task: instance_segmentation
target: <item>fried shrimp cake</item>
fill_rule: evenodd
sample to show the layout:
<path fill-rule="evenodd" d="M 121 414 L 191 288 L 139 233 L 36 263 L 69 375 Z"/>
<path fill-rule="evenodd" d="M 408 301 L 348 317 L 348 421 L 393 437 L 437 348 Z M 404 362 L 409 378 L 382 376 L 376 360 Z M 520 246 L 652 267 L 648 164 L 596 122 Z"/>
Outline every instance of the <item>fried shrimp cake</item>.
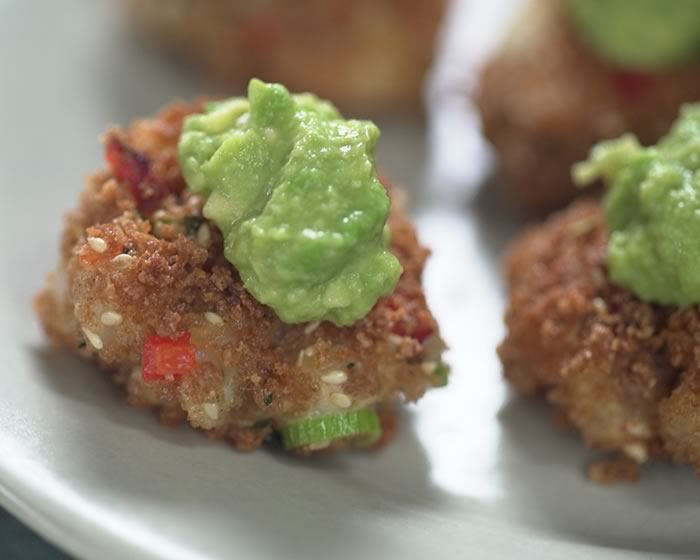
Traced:
<path fill-rule="evenodd" d="M 629 291 L 615 285 L 608 277 L 605 265 L 608 235 L 602 210 L 597 202 L 581 201 L 539 226 L 533 227 L 514 242 L 507 256 L 505 267 L 510 299 L 505 318 L 507 334 L 498 351 L 508 381 L 524 394 L 542 394 L 581 434 L 587 445 L 596 449 L 618 452 L 624 457 L 607 464 L 597 463 L 591 466 L 590 477 L 600 482 L 637 479 L 637 471 L 633 463 L 641 464 L 650 459 L 667 459 L 690 464 L 700 474 L 700 378 L 698 357 L 700 353 L 700 314 L 697 306 L 678 308 L 645 303 Z"/>
<path fill-rule="evenodd" d="M 201 105 L 174 104 L 150 119 L 139 120 L 126 130 L 110 130 L 104 139 L 107 168 L 90 176 L 77 208 L 67 216 L 58 267 L 34 301 L 36 310 L 52 342 L 110 370 L 115 382 L 126 388 L 130 405 L 157 408 L 164 423 L 184 419 L 216 438 L 228 438 L 239 449 L 252 449 L 279 432 L 286 446 L 303 452 L 376 444 L 392 434 L 394 403 L 400 399 L 415 401 L 429 388 L 445 380 L 439 360 L 443 345 L 421 289 L 421 274 L 428 251 L 418 244 L 415 231 L 398 204 L 396 190 L 390 216 L 391 248 L 404 270 L 393 293 L 381 298 L 366 316 L 349 326 L 339 327 L 329 322 L 283 323 L 272 309 L 260 303 L 246 290 L 237 270 L 224 256 L 223 238 L 216 226 L 202 215 L 203 198 L 189 191 L 178 167 L 177 146 L 185 116 L 201 110 Z"/>

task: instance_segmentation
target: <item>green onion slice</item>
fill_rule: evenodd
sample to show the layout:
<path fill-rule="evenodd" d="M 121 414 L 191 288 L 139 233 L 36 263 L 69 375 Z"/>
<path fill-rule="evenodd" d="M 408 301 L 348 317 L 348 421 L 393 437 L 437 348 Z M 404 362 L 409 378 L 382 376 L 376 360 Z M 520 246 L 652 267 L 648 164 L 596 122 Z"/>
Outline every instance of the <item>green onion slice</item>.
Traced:
<path fill-rule="evenodd" d="M 435 380 L 435 387 L 443 387 L 447 385 L 448 381 L 449 368 L 445 363 L 440 363 L 433 372 L 433 376 Z"/>
<path fill-rule="evenodd" d="M 381 428 L 379 419 L 374 409 L 368 408 L 334 415 L 311 417 L 289 423 L 281 430 L 281 434 L 285 448 L 290 449 L 317 443 L 356 436 L 362 436 L 375 441 L 381 434 Z"/>

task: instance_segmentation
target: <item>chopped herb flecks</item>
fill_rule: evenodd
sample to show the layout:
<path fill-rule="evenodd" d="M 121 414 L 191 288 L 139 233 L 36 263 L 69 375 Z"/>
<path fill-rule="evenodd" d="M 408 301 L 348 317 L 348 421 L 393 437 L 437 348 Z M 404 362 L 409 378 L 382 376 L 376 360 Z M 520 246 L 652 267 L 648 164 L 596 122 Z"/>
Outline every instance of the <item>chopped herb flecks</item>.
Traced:
<path fill-rule="evenodd" d="M 186 235 L 190 237 L 196 236 L 198 231 L 201 226 L 205 221 L 204 217 L 198 216 L 186 216 L 183 221 L 185 229 Z"/>
<path fill-rule="evenodd" d="M 434 387 L 443 387 L 447 385 L 448 381 L 449 368 L 445 363 L 440 363 L 436 368 L 433 375 L 436 381 Z"/>

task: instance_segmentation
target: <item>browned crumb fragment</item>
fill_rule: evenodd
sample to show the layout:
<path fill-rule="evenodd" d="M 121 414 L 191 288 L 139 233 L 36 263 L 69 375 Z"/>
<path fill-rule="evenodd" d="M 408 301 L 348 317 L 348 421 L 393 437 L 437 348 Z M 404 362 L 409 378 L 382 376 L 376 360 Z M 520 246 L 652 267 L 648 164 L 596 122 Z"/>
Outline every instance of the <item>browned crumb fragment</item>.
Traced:
<path fill-rule="evenodd" d="M 590 480 L 598 484 L 605 485 L 609 485 L 619 483 L 635 483 L 639 481 L 640 475 L 640 469 L 638 463 L 624 456 L 620 455 L 610 459 L 604 459 L 595 461 L 588 466 L 588 476 Z"/>

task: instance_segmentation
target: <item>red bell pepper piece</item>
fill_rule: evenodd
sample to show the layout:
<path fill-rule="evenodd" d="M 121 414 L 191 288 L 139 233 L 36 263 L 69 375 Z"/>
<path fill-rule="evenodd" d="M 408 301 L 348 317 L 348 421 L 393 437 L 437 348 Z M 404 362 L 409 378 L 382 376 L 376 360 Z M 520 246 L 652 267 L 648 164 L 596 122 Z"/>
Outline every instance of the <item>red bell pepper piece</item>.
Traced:
<path fill-rule="evenodd" d="M 622 70 L 617 70 L 612 73 L 612 84 L 614 89 L 620 97 L 627 99 L 636 99 L 644 95 L 654 88 L 655 84 L 655 77 L 651 74 L 639 72 Z"/>
<path fill-rule="evenodd" d="M 137 208 L 147 217 L 151 214 L 160 206 L 162 200 L 168 193 L 168 188 L 153 176 L 151 172 L 151 161 L 145 154 L 131 148 L 116 137 L 111 137 L 105 145 L 105 158 L 116 178 L 126 185 L 129 192 L 135 200 Z"/>
<path fill-rule="evenodd" d="M 142 375 L 145 382 L 166 378 L 184 375 L 190 373 L 197 366 L 195 347 L 190 343 L 191 333 L 186 332 L 174 338 L 170 338 L 153 335 L 147 336 L 144 343 L 142 358 Z"/>

